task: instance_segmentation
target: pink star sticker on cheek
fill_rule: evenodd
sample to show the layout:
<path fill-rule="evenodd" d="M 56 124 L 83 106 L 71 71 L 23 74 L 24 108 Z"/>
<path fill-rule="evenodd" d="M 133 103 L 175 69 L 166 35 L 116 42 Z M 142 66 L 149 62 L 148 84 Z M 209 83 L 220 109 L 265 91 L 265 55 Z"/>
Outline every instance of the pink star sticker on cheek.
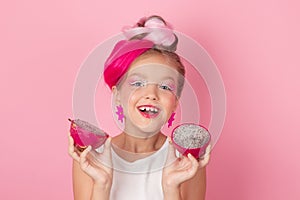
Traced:
<path fill-rule="evenodd" d="M 118 107 L 117 105 L 117 110 L 116 114 L 118 115 L 118 120 L 122 122 L 120 123 L 123 123 L 124 116 L 123 109 L 123 108 L 120 104 Z"/>

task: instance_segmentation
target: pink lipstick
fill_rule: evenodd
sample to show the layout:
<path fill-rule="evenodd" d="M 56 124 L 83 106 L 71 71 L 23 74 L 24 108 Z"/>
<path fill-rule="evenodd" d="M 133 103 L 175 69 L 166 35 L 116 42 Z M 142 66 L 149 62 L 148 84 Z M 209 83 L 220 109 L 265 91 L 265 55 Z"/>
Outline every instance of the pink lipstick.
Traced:
<path fill-rule="evenodd" d="M 160 109 L 155 106 L 151 105 L 141 105 L 143 106 L 138 106 L 138 109 L 142 116 L 144 116 L 146 118 L 155 118 L 159 113 Z"/>

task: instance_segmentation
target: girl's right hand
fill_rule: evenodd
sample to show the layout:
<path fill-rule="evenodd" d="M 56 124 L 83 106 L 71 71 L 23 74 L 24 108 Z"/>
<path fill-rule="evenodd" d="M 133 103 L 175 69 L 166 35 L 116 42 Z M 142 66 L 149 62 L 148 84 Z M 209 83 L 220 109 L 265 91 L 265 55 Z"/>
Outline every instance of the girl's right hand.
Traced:
<path fill-rule="evenodd" d="M 94 183 L 95 184 L 99 186 L 103 187 L 103 189 L 110 188 L 112 183 L 113 173 L 112 165 L 111 150 L 111 138 L 109 137 L 106 141 L 104 145 L 103 152 L 99 153 L 94 150 L 92 150 L 91 146 L 88 146 L 83 152 L 79 153 L 79 151 L 76 151 L 76 147 L 74 146 L 74 142 L 73 138 L 69 135 L 69 154 L 73 159 L 79 163 L 82 170 L 93 179 Z"/>

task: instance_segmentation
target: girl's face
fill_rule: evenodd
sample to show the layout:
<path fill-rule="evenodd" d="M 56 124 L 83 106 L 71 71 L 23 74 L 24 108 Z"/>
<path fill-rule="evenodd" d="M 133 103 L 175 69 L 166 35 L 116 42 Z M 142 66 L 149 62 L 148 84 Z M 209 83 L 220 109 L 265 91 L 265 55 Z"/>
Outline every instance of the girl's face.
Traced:
<path fill-rule="evenodd" d="M 180 74 L 175 67 L 166 62 L 162 56 L 158 55 L 155 55 L 144 59 L 139 59 L 132 64 L 128 71 L 124 76 L 118 87 L 113 89 L 117 103 L 122 105 L 124 111 L 125 121 L 125 132 L 133 135 L 137 137 L 149 137 L 159 132 L 163 125 L 165 124 L 177 107 L 178 101 L 176 96 L 178 81 Z"/>

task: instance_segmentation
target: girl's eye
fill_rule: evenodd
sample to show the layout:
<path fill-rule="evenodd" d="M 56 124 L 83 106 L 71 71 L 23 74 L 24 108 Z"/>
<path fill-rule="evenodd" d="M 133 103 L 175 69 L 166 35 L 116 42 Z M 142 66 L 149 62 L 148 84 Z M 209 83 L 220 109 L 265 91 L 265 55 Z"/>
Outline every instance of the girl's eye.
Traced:
<path fill-rule="evenodd" d="M 159 88 L 163 89 L 164 90 L 173 91 L 173 88 L 170 86 L 166 84 L 160 84 Z"/>
<path fill-rule="evenodd" d="M 143 81 L 135 81 L 129 84 L 132 86 L 139 87 L 143 87 L 147 84 Z"/>

